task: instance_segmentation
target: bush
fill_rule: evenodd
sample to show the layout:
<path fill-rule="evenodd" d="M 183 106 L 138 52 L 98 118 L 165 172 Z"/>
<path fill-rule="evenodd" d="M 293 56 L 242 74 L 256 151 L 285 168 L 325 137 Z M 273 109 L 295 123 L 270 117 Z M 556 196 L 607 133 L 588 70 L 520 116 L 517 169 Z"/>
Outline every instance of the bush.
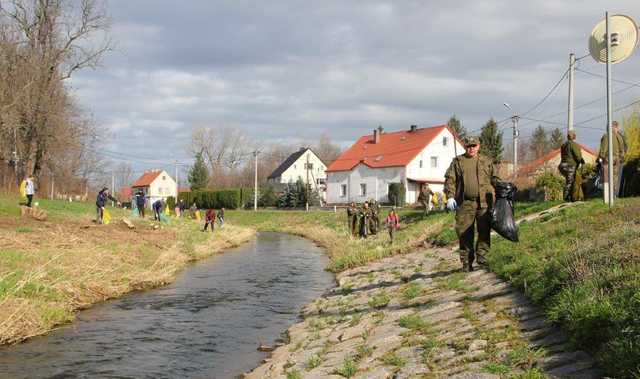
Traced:
<path fill-rule="evenodd" d="M 278 198 L 273 187 L 269 186 L 260 191 L 258 203 L 258 207 L 273 207 L 277 205 Z"/>
<path fill-rule="evenodd" d="M 253 193 L 252 189 L 242 188 L 235 189 L 215 190 L 198 190 L 179 194 L 179 199 L 183 200 L 189 207 L 195 202 L 197 207 L 200 209 L 216 208 L 217 209 L 221 208 L 236 209 L 242 206 L 248 199 L 252 199 Z"/>
<path fill-rule="evenodd" d="M 169 196 L 166 201 L 167 207 L 168 209 L 172 210 L 175 208 L 176 202 L 176 201 L 175 197 L 171 196 Z"/>
<path fill-rule="evenodd" d="M 405 201 L 406 189 L 403 183 L 389 183 L 388 193 L 389 203 L 392 205 L 401 207 L 405 205 Z"/>
<path fill-rule="evenodd" d="M 306 184 L 299 179 L 296 183 L 287 185 L 284 192 L 277 200 L 277 206 L 280 208 L 296 208 L 305 207 L 308 199 L 309 206 L 319 206 L 320 204 L 319 196 L 317 191 L 313 190 L 309 184 Z M 307 194 L 309 197 L 307 200 Z"/>
<path fill-rule="evenodd" d="M 558 175 L 551 171 L 545 171 L 542 175 L 538 176 L 536 180 L 536 189 L 544 191 L 544 201 L 563 200 L 563 193 L 564 179 Z"/>

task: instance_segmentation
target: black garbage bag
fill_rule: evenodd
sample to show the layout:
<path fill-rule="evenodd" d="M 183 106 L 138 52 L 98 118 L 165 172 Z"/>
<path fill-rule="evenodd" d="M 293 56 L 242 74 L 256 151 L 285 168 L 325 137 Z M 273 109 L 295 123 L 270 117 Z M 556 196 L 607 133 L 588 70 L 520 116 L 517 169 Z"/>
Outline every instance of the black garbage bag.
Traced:
<path fill-rule="evenodd" d="M 518 231 L 518 227 L 515 222 L 513 200 L 517 191 L 517 187 L 513 183 L 505 182 L 499 182 L 496 186 L 496 201 L 491 214 L 491 228 L 497 232 L 501 236 L 511 241 L 515 242 L 519 242 Z"/>

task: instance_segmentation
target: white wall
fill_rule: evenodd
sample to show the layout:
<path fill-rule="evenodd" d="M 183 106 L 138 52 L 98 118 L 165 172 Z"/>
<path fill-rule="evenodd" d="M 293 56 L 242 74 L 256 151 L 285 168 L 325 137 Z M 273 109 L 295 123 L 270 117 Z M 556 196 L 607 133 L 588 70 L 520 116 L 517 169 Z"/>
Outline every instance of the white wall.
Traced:
<path fill-rule="evenodd" d="M 162 171 L 162 172 L 151 184 L 149 188 L 149 192 L 147 195 L 149 198 L 149 203 L 153 204 L 152 203 L 162 198 L 166 200 L 168 197 L 172 196 L 176 199 L 176 182 L 166 171 Z"/>
<path fill-rule="evenodd" d="M 405 167 L 378 168 L 374 169 L 362 164 L 360 164 L 350 171 L 331 172 L 327 173 L 327 201 L 329 204 L 336 203 L 344 203 L 355 202 L 360 203 L 373 198 L 381 202 L 388 202 L 388 186 L 392 183 L 403 183 L 405 179 L 404 173 Z M 341 196 L 341 185 L 347 185 L 347 196 Z M 361 196 L 361 184 L 366 184 L 366 188 L 367 192 L 365 196 Z"/>
<path fill-rule="evenodd" d="M 300 177 L 305 184 L 307 181 L 307 173 L 305 166 L 308 156 L 309 163 L 313 165 L 313 169 L 309 171 L 309 180 L 311 181 L 319 179 L 326 179 L 326 165 L 310 150 L 308 150 L 298 158 L 298 160 L 282 173 L 280 180 L 281 183 L 285 183 L 296 182 Z"/>

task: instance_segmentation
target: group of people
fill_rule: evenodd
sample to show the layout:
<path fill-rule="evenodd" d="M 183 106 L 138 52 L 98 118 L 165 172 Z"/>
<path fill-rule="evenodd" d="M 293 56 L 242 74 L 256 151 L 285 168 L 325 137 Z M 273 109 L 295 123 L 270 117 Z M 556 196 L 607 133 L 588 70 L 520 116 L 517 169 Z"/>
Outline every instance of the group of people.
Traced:
<path fill-rule="evenodd" d="M 419 204 L 423 207 L 423 216 L 425 216 L 432 210 L 444 210 L 446 203 L 446 195 L 441 192 L 433 192 L 428 183 L 426 183 L 421 186 L 421 189 L 417 199 Z"/>
<path fill-rule="evenodd" d="M 371 235 L 377 235 L 380 230 L 380 204 L 375 200 L 365 201 L 359 208 L 353 201 L 347 209 L 348 228 L 352 236 L 366 238 Z M 390 239 L 390 243 L 393 243 L 395 232 L 399 227 L 399 218 L 394 207 L 389 212 L 385 220 Z"/>
<path fill-rule="evenodd" d="M 561 147 L 561 161 L 557 169 L 565 179 L 565 184 L 563 190 L 563 197 L 565 201 L 570 202 L 580 200 L 581 186 L 581 180 L 575 180 L 580 177 L 577 174 L 580 166 L 585 164 L 580 147 L 576 142 L 576 133 L 570 130 L 567 134 L 567 140 Z M 612 127 L 613 133 L 612 137 L 613 172 L 610 176 L 608 172 L 609 152 L 608 138 L 607 134 L 602 135 L 598 156 L 596 162 L 604 174 L 604 182 L 611 180 L 614 186 L 614 194 L 621 197 L 623 188 L 622 172 L 624 159 L 627 149 L 627 145 L 623 135 L 620 132 L 618 121 L 612 121 Z"/>
<path fill-rule="evenodd" d="M 207 231 L 208 226 L 210 226 L 213 233 L 216 221 L 217 221 L 221 229 L 224 225 L 224 216 L 225 210 L 223 206 L 222 208 L 216 212 L 216 210 L 212 208 L 207 210 L 205 214 L 205 222 L 204 227 L 202 230 L 203 232 Z M 195 203 L 192 205 L 195 206 Z"/>

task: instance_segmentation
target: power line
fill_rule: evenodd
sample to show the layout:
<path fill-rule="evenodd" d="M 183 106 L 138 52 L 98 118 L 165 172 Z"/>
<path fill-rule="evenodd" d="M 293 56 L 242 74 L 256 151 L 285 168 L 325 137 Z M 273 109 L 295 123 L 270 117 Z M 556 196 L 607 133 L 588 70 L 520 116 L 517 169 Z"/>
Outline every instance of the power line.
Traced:
<path fill-rule="evenodd" d="M 562 75 L 561 77 L 556 83 L 542 99 L 531 108 L 525 112 L 520 115 L 520 117 L 525 116 L 533 111 L 543 104 L 557 89 L 560 85 L 567 77 L 567 75 L 569 71 L 569 69 L 567 69 Z"/>
<path fill-rule="evenodd" d="M 607 112 L 603 114 L 599 115 L 580 122 L 575 124 L 575 125 L 579 125 L 591 122 L 598 119 L 603 118 L 607 116 Z M 613 109 L 613 112 L 617 112 L 623 110 L 640 103 L 640 99 L 630 103 L 626 105 Z"/>
<path fill-rule="evenodd" d="M 611 78 L 611 81 L 623 84 L 631 85 L 629 86 L 633 87 L 640 87 L 640 83 L 635 83 L 617 79 Z M 606 79 L 606 76 L 578 68 L 575 70 L 595 77 Z"/>

